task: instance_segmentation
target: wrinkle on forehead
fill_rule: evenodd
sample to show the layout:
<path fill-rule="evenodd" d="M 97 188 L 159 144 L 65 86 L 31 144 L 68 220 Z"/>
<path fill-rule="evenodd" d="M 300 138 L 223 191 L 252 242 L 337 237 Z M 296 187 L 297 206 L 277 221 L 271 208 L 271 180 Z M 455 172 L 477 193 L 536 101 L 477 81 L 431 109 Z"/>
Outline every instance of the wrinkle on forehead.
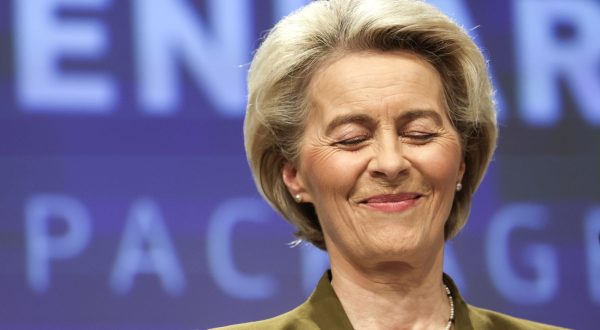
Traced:
<path fill-rule="evenodd" d="M 408 51 L 381 52 L 377 51 L 365 51 L 344 54 L 322 64 L 313 76 L 308 86 L 307 95 L 311 108 L 308 119 L 315 120 L 325 126 L 335 114 L 360 112 L 371 113 L 376 117 L 388 116 L 399 107 L 405 107 L 409 110 L 433 110 L 438 112 L 441 116 L 449 119 L 443 89 L 441 77 L 435 67 L 420 56 Z M 403 71 L 394 70 L 392 65 L 402 65 Z M 382 60 L 387 61 L 388 67 L 380 65 Z M 423 74 L 423 67 L 427 68 L 427 74 Z"/>

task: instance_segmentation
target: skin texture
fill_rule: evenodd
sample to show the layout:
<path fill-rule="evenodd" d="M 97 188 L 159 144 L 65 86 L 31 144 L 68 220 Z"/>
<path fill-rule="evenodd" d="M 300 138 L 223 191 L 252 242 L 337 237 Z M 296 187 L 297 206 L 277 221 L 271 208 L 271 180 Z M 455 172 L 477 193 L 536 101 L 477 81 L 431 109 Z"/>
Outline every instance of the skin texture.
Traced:
<path fill-rule="evenodd" d="M 450 212 L 457 182 L 461 181 L 465 168 L 460 140 L 447 115 L 440 76 L 433 66 L 418 56 L 408 52 L 364 52 L 347 54 L 324 65 L 316 72 L 309 85 L 309 99 L 313 105 L 301 143 L 301 152 L 297 162 L 284 164 L 283 179 L 292 195 L 300 194 L 303 201 L 314 205 L 322 226 L 333 275 L 332 284 L 355 328 L 381 328 L 400 327 L 415 328 L 442 327 L 447 320 L 449 307 L 441 285 L 444 239 L 444 224 Z"/>

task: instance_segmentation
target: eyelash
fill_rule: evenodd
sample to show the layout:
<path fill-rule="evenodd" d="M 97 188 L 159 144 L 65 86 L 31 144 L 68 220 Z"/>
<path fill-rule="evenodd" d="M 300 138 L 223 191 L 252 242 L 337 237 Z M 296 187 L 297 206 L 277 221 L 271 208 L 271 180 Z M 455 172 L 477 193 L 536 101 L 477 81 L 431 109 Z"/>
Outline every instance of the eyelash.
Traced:
<path fill-rule="evenodd" d="M 400 137 L 410 139 L 414 141 L 418 144 L 423 144 L 430 141 L 434 138 L 439 136 L 439 133 L 411 132 L 404 132 L 399 135 Z M 370 137 L 365 135 L 366 136 L 359 136 L 353 137 L 348 139 L 335 142 L 334 145 L 338 145 L 342 146 L 349 147 L 357 146 L 366 141 Z"/>
<path fill-rule="evenodd" d="M 352 146 L 356 146 L 367 140 L 369 137 L 365 135 L 361 136 L 358 136 L 354 137 L 344 140 L 339 141 L 334 144 L 338 145 L 347 146 L 349 147 Z"/>
<path fill-rule="evenodd" d="M 439 136 L 439 134 L 437 133 L 416 132 L 415 132 L 404 132 L 406 133 L 401 133 L 400 136 L 404 138 L 408 138 L 419 142 L 427 142 L 434 138 Z"/>

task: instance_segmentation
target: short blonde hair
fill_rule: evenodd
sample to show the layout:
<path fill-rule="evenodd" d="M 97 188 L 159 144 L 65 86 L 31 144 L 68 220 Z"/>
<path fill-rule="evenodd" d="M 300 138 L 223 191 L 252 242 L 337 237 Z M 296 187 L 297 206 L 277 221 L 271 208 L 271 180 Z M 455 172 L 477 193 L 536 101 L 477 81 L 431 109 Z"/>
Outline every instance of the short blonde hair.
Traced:
<path fill-rule="evenodd" d="M 316 70 L 329 59 L 352 52 L 405 50 L 417 54 L 432 64 L 441 75 L 449 117 L 461 138 L 466 169 L 462 182 L 464 188 L 456 194 L 450 214 L 445 225 L 445 238 L 449 239 L 455 236 L 465 224 L 470 210 L 472 196 L 479 185 L 487 168 L 496 145 L 497 133 L 496 115 L 492 88 L 485 60 L 480 50 L 463 29 L 434 7 L 418 0 L 316 0 L 281 20 L 269 33 L 257 51 L 251 64 L 248 79 L 249 96 L 244 127 L 245 148 L 255 182 L 262 195 L 297 229 L 296 236 L 322 249 L 326 249 L 322 231 L 318 217 L 312 204 L 297 204 L 288 191 L 282 177 L 283 163 L 297 161 L 305 120 L 310 110 L 307 98 L 307 86 Z"/>

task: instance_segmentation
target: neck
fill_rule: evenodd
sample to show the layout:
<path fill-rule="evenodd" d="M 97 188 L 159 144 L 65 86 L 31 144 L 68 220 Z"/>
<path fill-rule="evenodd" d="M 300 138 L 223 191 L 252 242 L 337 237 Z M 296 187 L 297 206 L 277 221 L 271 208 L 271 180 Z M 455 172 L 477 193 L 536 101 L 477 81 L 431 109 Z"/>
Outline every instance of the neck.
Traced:
<path fill-rule="evenodd" d="M 332 285 L 355 329 L 442 329 L 447 325 L 450 307 L 442 280 L 443 248 L 428 258 L 429 262 L 421 264 L 405 262 L 381 262 L 368 265 L 358 265 L 352 264 L 347 260 L 336 255 L 335 251 L 329 251 L 331 259 L 331 268 L 333 276 Z"/>

